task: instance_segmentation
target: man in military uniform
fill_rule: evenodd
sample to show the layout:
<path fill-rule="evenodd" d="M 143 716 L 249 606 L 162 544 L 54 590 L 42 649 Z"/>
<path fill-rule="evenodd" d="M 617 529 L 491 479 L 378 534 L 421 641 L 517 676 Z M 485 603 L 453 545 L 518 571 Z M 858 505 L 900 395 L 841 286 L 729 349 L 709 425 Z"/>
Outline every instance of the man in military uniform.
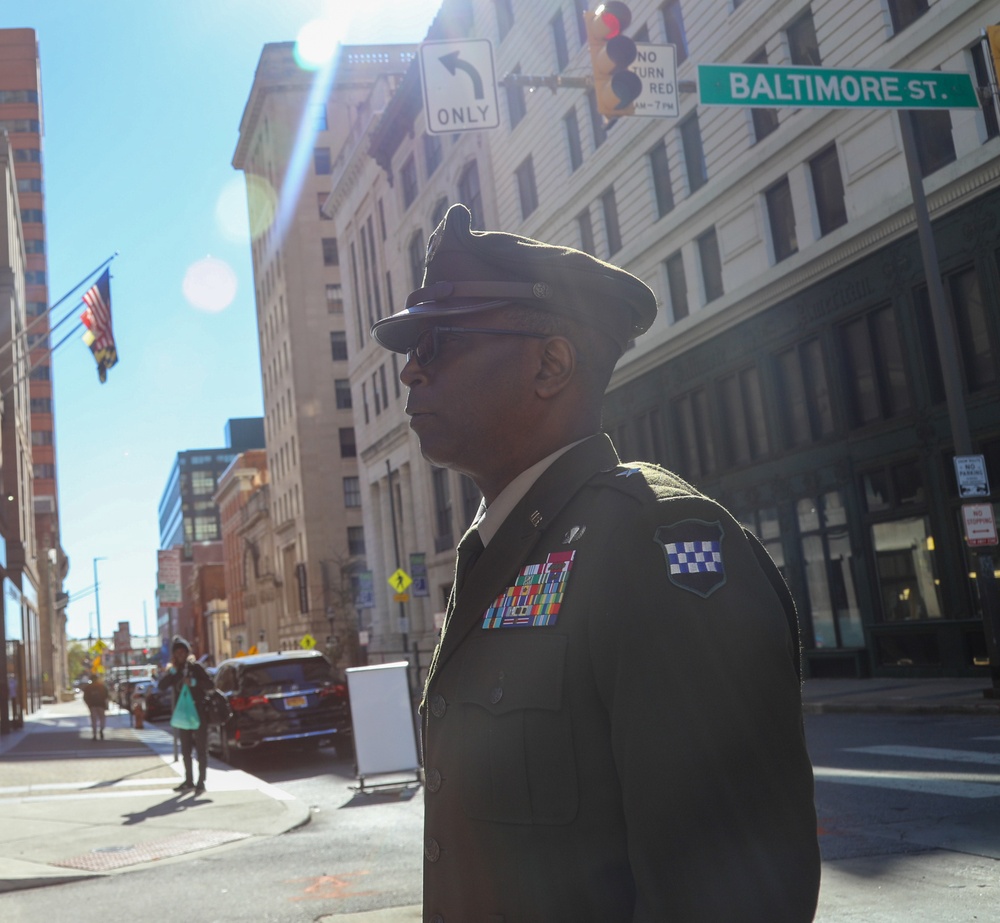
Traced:
<path fill-rule="evenodd" d="M 408 387 L 407 412 L 426 459 L 472 477 L 485 498 L 476 521 L 459 545 L 455 582 L 422 703 L 426 787 L 424 921 L 442 923 L 803 923 L 813 918 L 820 883 L 812 774 L 802 730 L 797 622 L 791 598 L 772 561 L 726 510 L 654 464 L 622 463 L 600 427 L 601 400 L 615 363 L 631 339 L 648 330 L 656 315 L 655 296 L 638 278 L 584 253 L 498 232 L 472 232 L 467 208 L 455 204 L 429 240 L 423 287 L 410 295 L 403 310 L 374 324 L 372 334 L 383 346 L 408 356 L 400 377 Z"/>

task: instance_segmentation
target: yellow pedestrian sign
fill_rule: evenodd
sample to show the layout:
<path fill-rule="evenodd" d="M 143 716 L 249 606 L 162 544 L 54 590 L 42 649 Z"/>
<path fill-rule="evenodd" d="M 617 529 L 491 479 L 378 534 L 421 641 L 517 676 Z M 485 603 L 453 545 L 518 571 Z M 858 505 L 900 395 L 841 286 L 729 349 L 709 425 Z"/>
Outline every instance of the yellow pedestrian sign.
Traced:
<path fill-rule="evenodd" d="M 300 639 L 299 646 L 302 648 L 308 650 L 314 649 L 317 643 L 315 637 L 308 633 Z"/>
<path fill-rule="evenodd" d="M 395 590 L 397 594 L 403 593 L 413 582 L 409 574 L 399 567 L 388 579 L 389 585 Z"/>

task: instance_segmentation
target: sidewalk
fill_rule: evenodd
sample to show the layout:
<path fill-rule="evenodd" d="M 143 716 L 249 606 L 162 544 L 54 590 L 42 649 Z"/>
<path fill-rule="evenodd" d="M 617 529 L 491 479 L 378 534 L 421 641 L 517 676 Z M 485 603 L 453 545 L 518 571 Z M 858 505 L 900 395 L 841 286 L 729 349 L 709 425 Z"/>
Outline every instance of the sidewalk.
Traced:
<path fill-rule="evenodd" d="M 309 821 L 308 807 L 275 787 L 212 759 L 205 794 L 197 798 L 172 792 L 183 772 L 180 760 L 173 762 L 173 740 L 166 724 L 148 725 L 142 730 L 129 729 L 127 714 L 110 711 L 105 741 L 91 741 L 88 712 L 81 701 L 47 706 L 29 718 L 24 729 L 0 739 L 0 892 L 120 873 L 148 866 L 152 862 L 176 861 L 207 849 L 223 849 L 251 838 L 275 836 Z M 983 697 L 989 679 L 810 679 L 803 686 L 803 707 L 806 714 L 841 713 L 953 714 L 1000 715 L 1000 700 Z M 322 919 L 344 923 L 415 923 L 421 918 L 418 906 L 406 906 Z"/>
<path fill-rule="evenodd" d="M 166 724 L 129 728 L 129 714 L 110 708 L 104 740 L 92 741 L 88 711 L 81 700 L 46 706 L 26 720 L 24 728 L 0 738 L 0 892 L 113 874 L 145 867 L 152 862 L 175 861 L 201 850 L 226 848 L 245 840 L 278 835 L 309 821 L 309 807 L 281 790 L 212 759 L 207 774 L 207 791 L 199 797 L 172 791 L 183 778 L 182 760 L 173 761 L 173 738 Z"/>

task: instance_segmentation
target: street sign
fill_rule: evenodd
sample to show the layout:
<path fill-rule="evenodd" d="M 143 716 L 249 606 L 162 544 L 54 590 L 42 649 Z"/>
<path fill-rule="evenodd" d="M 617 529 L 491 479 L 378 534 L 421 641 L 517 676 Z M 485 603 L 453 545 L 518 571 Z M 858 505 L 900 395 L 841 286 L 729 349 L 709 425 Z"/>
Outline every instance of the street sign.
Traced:
<path fill-rule="evenodd" d="M 304 649 L 309 650 L 315 648 L 317 643 L 315 637 L 308 633 L 300 639 L 299 646 Z"/>
<path fill-rule="evenodd" d="M 990 491 L 984 455 L 969 455 L 967 456 L 955 456 L 954 462 L 960 498 L 989 496 Z"/>
<path fill-rule="evenodd" d="M 410 586 L 413 581 L 409 574 L 399 567 L 388 579 L 389 585 L 398 593 L 402 593 Z"/>
<path fill-rule="evenodd" d="M 401 603 L 407 603 L 410 599 L 410 594 L 405 592 L 395 593 L 393 598 L 394 602 Z"/>
<path fill-rule="evenodd" d="M 640 96 L 635 100 L 633 115 L 651 117 L 677 117 L 679 113 L 678 95 L 676 75 L 676 51 L 675 46 L 667 44 L 636 43 L 637 55 L 636 59 L 629 69 L 641 78 L 643 86 Z"/>
<path fill-rule="evenodd" d="M 488 39 L 465 39 L 467 40 L 426 42 L 418 48 L 428 133 L 441 134 L 497 128 L 500 123 L 492 44 Z"/>
<path fill-rule="evenodd" d="M 425 553 L 411 553 L 409 557 L 410 561 L 410 573 L 413 579 L 412 594 L 415 597 L 424 597 L 429 596 L 429 590 L 426 561 L 426 557 Z"/>
<path fill-rule="evenodd" d="M 979 100 L 968 73 L 836 69 L 817 67 L 794 67 L 742 64 L 738 65 L 704 64 L 698 67 L 699 100 L 702 105 L 742 106 L 749 107 L 935 109 L 979 108 Z"/>
<path fill-rule="evenodd" d="M 970 546 L 985 546 L 998 544 L 998 534 L 992 504 L 988 503 L 981 503 L 977 504 L 963 504 L 962 511 L 966 540 Z"/>

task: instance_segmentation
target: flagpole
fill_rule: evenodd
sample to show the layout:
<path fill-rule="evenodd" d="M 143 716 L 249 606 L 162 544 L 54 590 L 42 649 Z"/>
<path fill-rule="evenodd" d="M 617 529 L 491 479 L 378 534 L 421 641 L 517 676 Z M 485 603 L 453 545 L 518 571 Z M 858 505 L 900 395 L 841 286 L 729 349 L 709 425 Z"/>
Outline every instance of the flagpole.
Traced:
<path fill-rule="evenodd" d="M 116 251 L 94 270 L 89 273 L 78 283 L 73 287 L 61 298 L 34 319 L 31 323 L 27 324 L 24 330 L 15 336 L 19 339 L 25 337 L 40 323 L 42 319 L 46 318 L 75 292 L 85 285 L 91 279 L 103 270 L 120 254 Z M 12 336 L 11 340 L 6 343 L 0 344 L 0 356 L 6 350 L 12 347 L 15 338 Z M 50 329 L 55 329 L 67 319 L 69 315 L 64 319 Z"/>

